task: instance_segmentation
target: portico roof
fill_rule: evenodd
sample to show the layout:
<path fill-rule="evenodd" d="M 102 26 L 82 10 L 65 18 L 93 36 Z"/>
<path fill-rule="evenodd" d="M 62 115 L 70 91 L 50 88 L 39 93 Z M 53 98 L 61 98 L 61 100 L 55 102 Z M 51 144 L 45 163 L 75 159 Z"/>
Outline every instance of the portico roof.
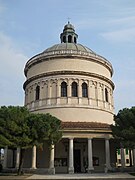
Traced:
<path fill-rule="evenodd" d="M 111 130 L 110 125 L 106 123 L 92 122 L 62 122 L 61 125 L 63 129 L 102 129 Z"/>

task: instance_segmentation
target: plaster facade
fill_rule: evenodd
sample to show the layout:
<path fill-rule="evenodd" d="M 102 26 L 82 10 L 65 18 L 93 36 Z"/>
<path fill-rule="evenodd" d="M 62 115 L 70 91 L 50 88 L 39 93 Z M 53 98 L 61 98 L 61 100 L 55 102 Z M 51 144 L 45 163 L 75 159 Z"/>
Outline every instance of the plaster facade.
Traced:
<path fill-rule="evenodd" d="M 49 113 L 54 116 L 55 116 L 61 120 L 63 124 L 63 135 L 61 140 L 57 145 L 52 147 L 50 154 L 46 144 L 45 143 L 42 150 L 33 147 L 33 149 L 29 149 L 26 155 L 27 157 L 24 164 L 24 168 L 52 173 L 72 173 L 83 172 L 91 173 L 92 171 L 105 172 L 112 169 L 111 164 L 115 164 L 115 146 L 111 138 L 112 137 L 110 127 L 109 125 L 113 123 L 114 105 L 113 96 L 114 84 L 111 79 L 113 74 L 113 69 L 111 63 L 103 57 L 97 54 L 90 49 L 82 45 L 77 43 L 78 36 L 75 32 L 74 27 L 69 22 L 64 27 L 63 31 L 60 36 L 61 42 L 47 49 L 43 52 L 31 58 L 26 64 L 24 71 L 26 78 L 24 85 L 25 97 L 25 105 L 32 113 Z M 13 166 L 17 166 L 18 158 L 18 151 L 16 151 L 16 161 L 14 161 Z M 5 167 L 7 164 L 5 159 L 5 161 Z"/>

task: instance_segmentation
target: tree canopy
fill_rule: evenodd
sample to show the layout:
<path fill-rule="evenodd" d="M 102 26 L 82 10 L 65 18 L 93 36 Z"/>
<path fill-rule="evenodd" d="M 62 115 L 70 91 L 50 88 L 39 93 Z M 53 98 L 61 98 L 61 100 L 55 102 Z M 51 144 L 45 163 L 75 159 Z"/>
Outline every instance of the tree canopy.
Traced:
<path fill-rule="evenodd" d="M 0 147 L 3 147 L 7 146 L 15 148 L 20 147 L 21 149 L 21 156 L 19 173 L 23 163 L 23 159 L 25 151 L 25 149 L 32 147 L 35 145 L 38 146 L 42 146 L 45 141 L 49 143 L 49 145 L 54 144 L 55 144 L 60 140 L 62 135 L 61 126 L 61 121 L 55 117 L 49 114 L 38 114 L 30 113 L 25 107 L 21 107 L 17 106 L 18 107 L 11 106 L 7 107 L 3 105 L 0 109 Z"/>
<path fill-rule="evenodd" d="M 55 117 L 49 114 L 30 114 L 27 119 L 28 121 L 28 125 L 30 129 L 30 133 L 33 140 L 34 138 L 34 140 L 33 144 L 39 146 L 37 145 L 42 145 L 44 141 L 48 142 L 51 146 L 51 144 L 55 144 L 60 140 L 62 136 L 61 125 L 61 121 Z"/>
<path fill-rule="evenodd" d="M 22 147 L 22 148 L 26 147 L 26 145 L 30 144 L 31 140 L 29 136 L 29 129 L 27 125 L 27 117 L 29 114 L 28 110 L 24 107 L 18 107 L 20 106 L 15 107 L 11 106 L 7 107 L 6 106 L 2 106 L 0 109 L 0 144 L 3 148 L 6 145 L 12 147 Z"/>
<path fill-rule="evenodd" d="M 114 116 L 114 120 L 115 124 L 113 125 L 111 125 L 112 132 L 115 139 L 119 141 L 124 147 L 132 149 L 135 148 L 135 107 L 131 107 L 133 108 L 125 108 L 119 111 L 117 115 Z"/>

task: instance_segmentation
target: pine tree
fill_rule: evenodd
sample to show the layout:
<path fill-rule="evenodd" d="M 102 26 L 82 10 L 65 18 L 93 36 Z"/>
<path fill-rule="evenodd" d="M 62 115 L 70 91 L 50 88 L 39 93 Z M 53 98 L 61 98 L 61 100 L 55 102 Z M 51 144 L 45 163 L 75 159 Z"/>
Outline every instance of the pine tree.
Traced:
<path fill-rule="evenodd" d="M 20 161 L 19 165 L 18 174 L 21 174 L 22 169 L 24 160 L 25 150 L 29 148 L 31 148 L 35 145 L 38 146 L 42 146 L 45 141 L 49 143 L 51 146 L 52 142 L 54 144 L 58 142 L 61 138 L 62 134 L 61 129 L 61 121 L 55 117 L 50 115 L 51 114 L 32 114 L 24 107 L 18 107 L 10 106 L 8 107 L 4 106 L 0 108 L 0 146 L 3 147 L 7 146 L 15 148 L 20 147 Z"/>
<path fill-rule="evenodd" d="M 115 117 L 114 115 L 114 120 L 115 124 L 113 125 L 111 125 L 112 132 L 115 139 L 119 141 L 122 145 L 123 147 L 131 149 L 135 148 L 135 107 L 131 107 L 133 108 L 124 108 L 122 111 L 121 109 Z"/>

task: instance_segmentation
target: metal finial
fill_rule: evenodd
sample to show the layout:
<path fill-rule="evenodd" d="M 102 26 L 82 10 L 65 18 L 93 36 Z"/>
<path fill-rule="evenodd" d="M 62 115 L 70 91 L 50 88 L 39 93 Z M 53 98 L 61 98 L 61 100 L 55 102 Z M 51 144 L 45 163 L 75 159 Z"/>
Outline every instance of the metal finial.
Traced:
<path fill-rule="evenodd" d="M 68 24 L 70 24 L 70 19 L 72 19 L 68 17 Z"/>

